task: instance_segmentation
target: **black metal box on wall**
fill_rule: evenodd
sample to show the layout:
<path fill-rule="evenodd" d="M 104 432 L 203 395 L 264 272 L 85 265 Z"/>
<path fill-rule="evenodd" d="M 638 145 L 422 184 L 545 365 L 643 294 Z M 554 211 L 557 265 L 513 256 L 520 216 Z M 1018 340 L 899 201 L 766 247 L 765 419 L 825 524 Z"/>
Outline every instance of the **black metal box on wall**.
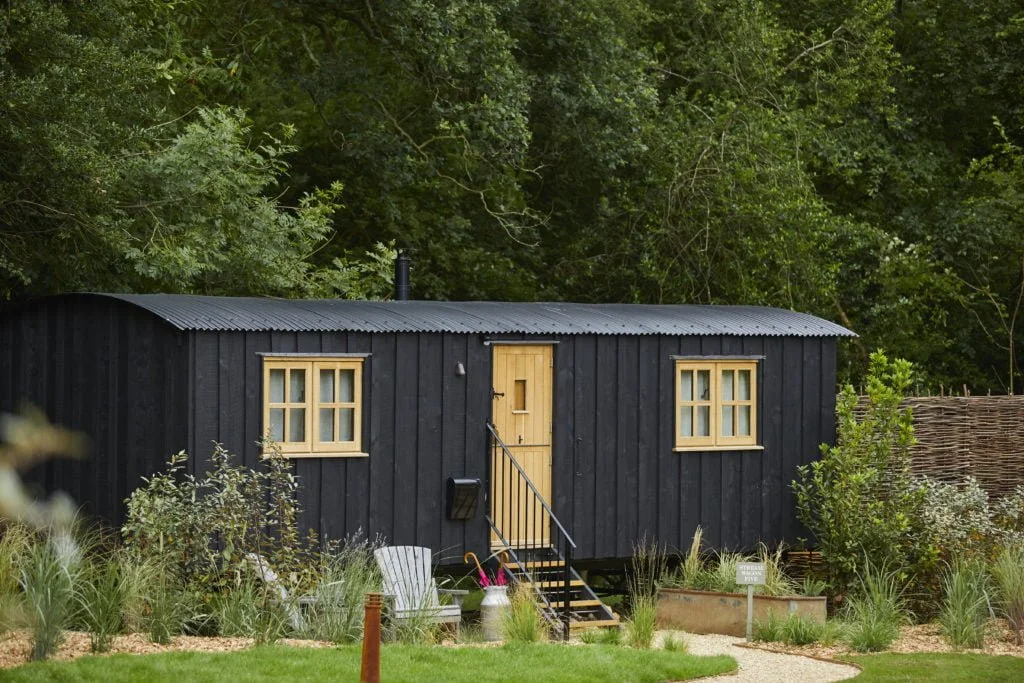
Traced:
<path fill-rule="evenodd" d="M 453 478 L 449 477 L 447 481 L 447 516 L 449 520 L 470 520 L 476 516 L 481 483 L 481 479 L 459 478 Z"/>

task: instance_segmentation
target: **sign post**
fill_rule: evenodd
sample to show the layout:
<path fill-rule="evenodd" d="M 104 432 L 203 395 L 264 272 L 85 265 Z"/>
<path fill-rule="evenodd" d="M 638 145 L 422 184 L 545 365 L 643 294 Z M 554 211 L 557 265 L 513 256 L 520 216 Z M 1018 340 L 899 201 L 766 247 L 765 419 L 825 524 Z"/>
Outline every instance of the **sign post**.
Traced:
<path fill-rule="evenodd" d="M 747 642 L 752 642 L 753 608 L 753 593 L 755 585 L 764 585 L 766 581 L 766 567 L 765 563 L 739 562 L 736 566 L 736 584 L 747 586 L 747 605 L 746 638 Z"/>

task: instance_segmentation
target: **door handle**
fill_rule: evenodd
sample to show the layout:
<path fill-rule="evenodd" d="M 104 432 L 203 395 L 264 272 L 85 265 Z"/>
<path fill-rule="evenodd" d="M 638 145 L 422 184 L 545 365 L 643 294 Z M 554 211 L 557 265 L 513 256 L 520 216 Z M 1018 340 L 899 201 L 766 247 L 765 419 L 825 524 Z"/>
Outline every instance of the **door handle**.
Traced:
<path fill-rule="evenodd" d="M 493 389 L 492 390 L 492 399 L 499 398 L 499 397 L 503 397 L 506 395 L 502 392 L 498 392 Z"/>

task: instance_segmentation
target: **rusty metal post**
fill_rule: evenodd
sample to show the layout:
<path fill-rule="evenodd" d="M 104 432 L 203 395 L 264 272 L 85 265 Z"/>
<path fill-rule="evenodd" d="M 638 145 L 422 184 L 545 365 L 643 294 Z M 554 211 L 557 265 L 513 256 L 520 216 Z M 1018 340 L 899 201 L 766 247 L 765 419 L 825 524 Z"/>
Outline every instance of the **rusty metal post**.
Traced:
<path fill-rule="evenodd" d="M 380 657 L 382 593 L 367 593 L 365 597 L 364 610 L 364 632 L 363 639 L 360 683 L 380 683 Z"/>

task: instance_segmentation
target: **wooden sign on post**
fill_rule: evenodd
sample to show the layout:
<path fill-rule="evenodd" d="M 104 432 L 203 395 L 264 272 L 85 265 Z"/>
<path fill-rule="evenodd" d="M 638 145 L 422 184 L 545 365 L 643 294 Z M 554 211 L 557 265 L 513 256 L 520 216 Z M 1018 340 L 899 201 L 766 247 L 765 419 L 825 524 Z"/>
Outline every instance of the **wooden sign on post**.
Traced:
<path fill-rule="evenodd" d="M 764 585 L 766 581 L 766 567 L 765 563 L 761 563 L 742 562 L 736 564 L 736 584 L 747 586 L 747 609 L 746 638 L 747 642 L 752 642 L 753 607 L 753 589 L 755 585 Z"/>

